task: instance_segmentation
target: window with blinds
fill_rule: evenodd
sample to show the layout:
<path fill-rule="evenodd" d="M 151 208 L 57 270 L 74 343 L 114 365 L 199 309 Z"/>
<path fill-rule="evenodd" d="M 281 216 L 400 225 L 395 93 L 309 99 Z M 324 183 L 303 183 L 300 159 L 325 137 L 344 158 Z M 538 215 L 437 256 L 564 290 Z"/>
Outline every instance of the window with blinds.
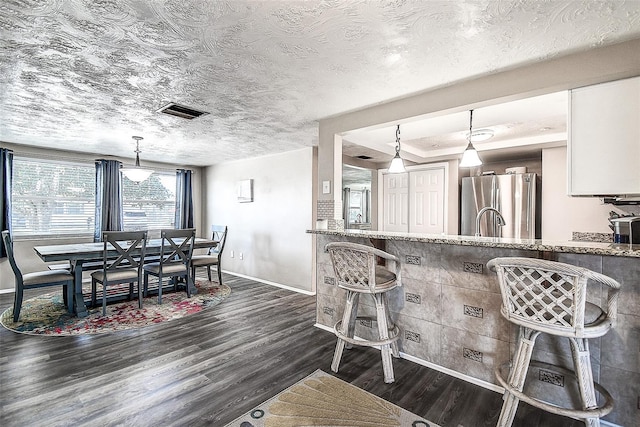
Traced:
<path fill-rule="evenodd" d="M 14 236 L 78 236 L 93 235 L 95 212 L 95 165 L 89 164 L 67 162 L 15 156 L 13 165 L 12 206 L 12 231 Z M 137 183 L 122 176 L 123 221 L 124 231 L 155 230 L 174 227 L 175 217 L 175 206 L 176 176 L 174 172 L 160 172 L 155 172 L 145 181 Z"/>
<path fill-rule="evenodd" d="M 95 167 L 91 164 L 86 164 L 56 161 L 44 159 L 25 158 L 16 156 L 13 163 L 12 208 L 12 230 L 14 236 L 23 236 L 92 235 L 94 226 L 95 204 Z"/>
<path fill-rule="evenodd" d="M 122 175 L 123 199 L 123 222 L 125 231 L 152 230 L 158 230 L 164 228 L 174 228 L 175 219 L 176 187 L 176 172 L 159 172 L 155 171 L 148 179 L 139 183 L 134 182 Z"/>

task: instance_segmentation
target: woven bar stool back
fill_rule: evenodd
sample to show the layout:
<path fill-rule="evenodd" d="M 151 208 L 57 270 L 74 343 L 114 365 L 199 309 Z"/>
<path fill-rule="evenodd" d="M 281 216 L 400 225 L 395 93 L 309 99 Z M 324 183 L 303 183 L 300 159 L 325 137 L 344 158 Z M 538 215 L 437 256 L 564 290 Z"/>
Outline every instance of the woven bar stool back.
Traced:
<path fill-rule="evenodd" d="M 587 426 L 600 426 L 599 418 L 609 413 L 613 407 L 613 401 L 609 393 L 593 380 L 588 343 L 588 339 L 603 336 L 615 325 L 619 283 L 611 278 L 582 267 L 546 260 L 513 257 L 492 259 L 486 266 L 497 273 L 502 297 L 501 314 L 509 321 L 519 326 L 519 340 L 513 361 L 495 369 L 497 378 L 505 389 L 504 402 L 497 426 L 511 426 L 520 400 L 552 413 L 584 419 Z M 522 392 L 528 368 L 534 365 L 569 374 L 577 379 L 582 408 L 569 408 L 557 406 L 526 395 Z M 532 354 L 536 339 L 541 332 L 569 338 L 574 366 L 574 371 L 532 360 Z M 587 301 L 587 286 L 590 282 L 594 284 L 604 284 L 609 288 L 605 310 Z M 605 401 L 601 407 L 597 405 L 595 390 L 599 391 Z M 504 379 L 502 370 L 511 367 L 508 380 Z"/>
<path fill-rule="evenodd" d="M 346 302 L 342 319 L 335 324 L 334 331 L 338 339 L 331 368 L 334 372 L 338 371 L 345 345 L 374 346 L 380 346 L 381 350 L 385 384 L 394 382 L 394 375 L 391 356 L 399 357 L 397 342 L 399 338 L 399 331 L 392 321 L 389 311 L 387 293 L 400 285 L 400 262 L 397 257 L 372 247 L 353 243 L 336 242 L 328 244 L 325 249 L 329 252 L 339 287 L 346 291 Z M 356 320 L 367 319 L 377 322 L 378 340 L 370 340 L 354 337 Z M 360 294 L 368 294 L 373 297 L 376 309 L 376 317 L 372 318 L 357 315 Z M 394 264 L 393 271 L 377 264 L 377 256 Z"/>

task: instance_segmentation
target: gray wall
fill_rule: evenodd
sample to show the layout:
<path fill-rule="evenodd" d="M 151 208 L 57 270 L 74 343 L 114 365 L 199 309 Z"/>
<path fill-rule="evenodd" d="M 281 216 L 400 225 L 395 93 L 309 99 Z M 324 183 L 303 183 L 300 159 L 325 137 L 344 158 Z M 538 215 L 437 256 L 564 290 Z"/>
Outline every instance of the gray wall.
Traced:
<path fill-rule="evenodd" d="M 315 291 L 312 279 L 312 259 L 313 237 L 305 231 L 313 227 L 313 190 L 315 186 L 315 157 L 313 147 L 279 154 L 225 163 L 206 168 L 204 185 L 205 197 L 205 223 L 207 228 L 212 224 L 228 225 L 229 231 L 222 261 L 222 270 L 265 282 L 310 292 Z M 246 179 L 253 179 L 254 202 L 240 204 L 237 199 L 237 182 Z M 240 259 L 241 251 L 244 259 Z"/>

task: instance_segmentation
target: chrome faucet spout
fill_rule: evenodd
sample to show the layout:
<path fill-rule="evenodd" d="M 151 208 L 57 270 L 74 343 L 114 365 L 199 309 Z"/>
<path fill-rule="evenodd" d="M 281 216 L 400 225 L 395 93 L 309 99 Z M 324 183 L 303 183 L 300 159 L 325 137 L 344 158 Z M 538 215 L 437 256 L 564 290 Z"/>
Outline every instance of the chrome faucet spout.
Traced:
<path fill-rule="evenodd" d="M 503 217 L 499 210 L 496 209 L 491 207 L 483 207 L 478 213 L 476 217 L 476 229 L 475 236 L 478 237 L 481 235 L 480 232 L 480 221 L 483 214 L 488 211 L 492 211 L 496 213 L 497 217 L 497 222 L 499 226 L 505 226 L 506 222 Z"/>

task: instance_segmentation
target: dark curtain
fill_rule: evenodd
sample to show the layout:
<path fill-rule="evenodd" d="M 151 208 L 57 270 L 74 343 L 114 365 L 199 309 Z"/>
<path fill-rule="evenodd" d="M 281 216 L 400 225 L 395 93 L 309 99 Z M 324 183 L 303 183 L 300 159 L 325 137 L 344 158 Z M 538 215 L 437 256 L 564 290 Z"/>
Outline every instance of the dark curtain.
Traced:
<path fill-rule="evenodd" d="M 101 241 L 103 231 L 121 231 L 123 227 L 122 200 L 122 190 L 121 175 L 120 171 L 121 163 L 115 160 L 105 160 L 101 159 L 96 161 L 96 190 L 95 213 L 94 243 Z"/>
<path fill-rule="evenodd" d="M 176 198 L 175 221 L 175 229 L 182 229 L 193 228 L 193 212 L 192 189 L 192 171 L 190 170 L 178 169 L 176 173 Z"/>
<path fill-rule="evenodd" d="M 12 180 L 13 153 L 11 150 L 4 148 L 0 148 L 0 188 L 2 192 L 2 196 L 0 199 L 0 204 L 2 208 L 2 215 L 0 218 L 0 230 L 8 230 L 11 232 L 11 207 L 12 202 L 11 198 Z M 6 252 L 3 244 L 0 243 L 0 258 L 6 257 Z"/>

